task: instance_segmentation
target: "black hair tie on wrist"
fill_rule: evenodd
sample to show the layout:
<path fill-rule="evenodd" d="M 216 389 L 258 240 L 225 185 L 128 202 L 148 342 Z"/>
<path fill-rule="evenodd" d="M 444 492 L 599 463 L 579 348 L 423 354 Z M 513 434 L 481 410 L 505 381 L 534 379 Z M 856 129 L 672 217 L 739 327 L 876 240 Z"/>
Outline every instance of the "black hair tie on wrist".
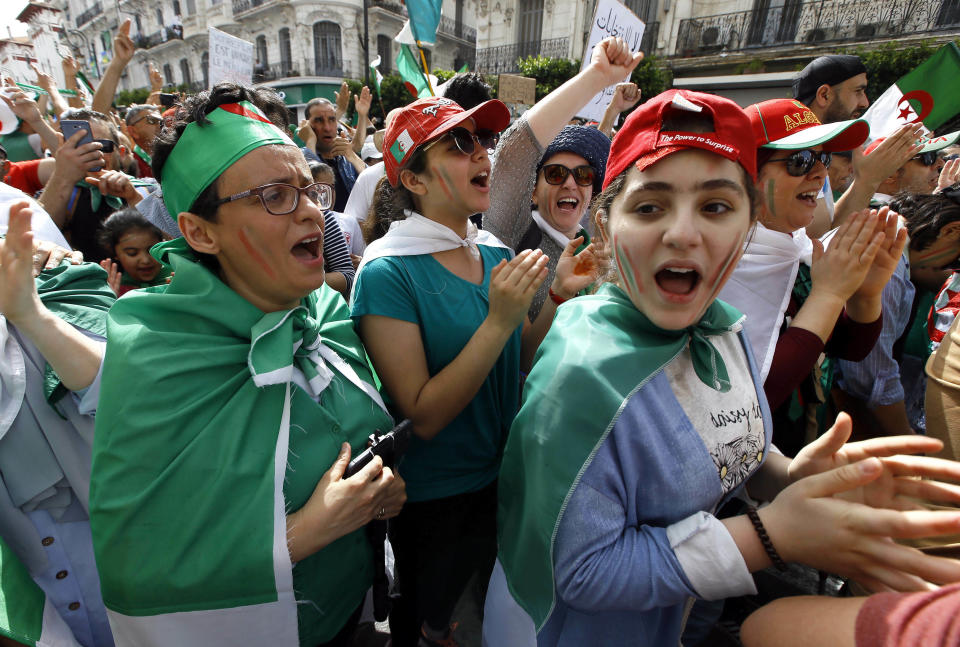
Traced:
<path fill-rule="evenodd" d="M 765 529 L 755 506 L 748 506 L 746 510 L 747 515 L 752 523 L 766 553 L 776 568 L 781 571 L 788 571 L 788 566 L 776 550 Z"/>

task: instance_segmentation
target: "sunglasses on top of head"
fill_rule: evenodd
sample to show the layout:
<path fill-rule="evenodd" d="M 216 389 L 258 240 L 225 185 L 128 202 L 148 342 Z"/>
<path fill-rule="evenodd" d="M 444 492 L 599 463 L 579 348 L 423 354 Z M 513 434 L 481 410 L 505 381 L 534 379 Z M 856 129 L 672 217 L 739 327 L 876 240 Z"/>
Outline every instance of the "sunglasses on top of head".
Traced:
<path fill-rule="evenodd" d="M 920 162 L 924 166 L 932 166 L 938 162 L 938 156 L 937 152 L 933 152 L 931 151 L 918 154 L 911 158 L 911 161 L 916 161 Z"/>
<path fill-rule="evenodd" d="M 595 171 L 591 165 L 581 165 L 572 169 L 560 164 L 547 164 L 542 167 L 543 176 L 547 183 L 553 185 L 560 185 L 564 183 L 568 176 L 572 174 L 576 184 L 583 187 L 592 186 L 595 178 Z"/>
<path fill-rule="evenodd" d="M 498 141 L 499 135 L 489 130 L 483 129 L 479 129 L 474 133 L 462 127 L 455 127 L 436 140 L 427 144 L 422 150 L 425 152 L 438 143 L 451 137 L 460 152 L 466 155 L 472 155 L 475 151 L 475 144 L 478 144 L 485 149 L 491 154 L 496 147 Z"/>
<path fill-rule="evenodd" d="M 807 175 L 814 167 L 818 161 L 824 165 L 828 169 L 832 160 L 832 154 L 828 152 L 809 150 L 798 150 L 791 153 L 788 157 L 768 160 L 771 162 L 782 162 L 786 164 L 786 169 L 789 175 L 797 177 Z"/>

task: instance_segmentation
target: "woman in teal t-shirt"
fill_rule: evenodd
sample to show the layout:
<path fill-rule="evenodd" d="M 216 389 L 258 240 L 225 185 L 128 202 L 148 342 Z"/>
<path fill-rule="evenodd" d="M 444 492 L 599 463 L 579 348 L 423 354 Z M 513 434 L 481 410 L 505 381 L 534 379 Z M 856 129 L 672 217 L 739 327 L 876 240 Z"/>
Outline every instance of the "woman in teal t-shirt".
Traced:
<path fill-rule="evenodd" d="M 533 296 L 547 275 L 547 258 L 541 250 L 525 250 L 516 256 L 493 235 L 476 229 L 469 216 L 489 210 L 492 197 L 490 149 L 509 122 L 509 112 L 500 101 L 489 101 L 466 112 L 450 99 L 431 97 L 409 104 L 392 119 L 384 139 L 386 177 L 378 188 L 373 208 L 395 221 L 386 235 L 368 246 L 355 284 L 351 314 L 397 414 L 413 420 L 415 437 L 399 469 L 407 484 L 408 501 L 390 529 L 401 595 L 390 615 L 394 647 L 456 645 L 449 625 L 453 608 L 474 571 L 486 580 L 496 552 L 496 481 L 507 432 L 518 408 L 521 366 L 528 366 L 560 303 L 594 281 L 593 271 L 577 272 L 579 238 L 569 242 L 558 262 L 549 300 L 533 326 L 526 318 Z M 517 126 L 539 151 L 536 157 L 583 104 L 584 98 L 625 77 L 639 60 L 621 40 L 610 39 L 596 48 L 589 68 L 531 109 Z M 495 156 L 505 164 L 517 164 L 506 145 Z M 596 268 L 592 248 L 587 248 L 582 266 Z M 500 201 L 513 194 L 506 186 L 498 186 Z"/>

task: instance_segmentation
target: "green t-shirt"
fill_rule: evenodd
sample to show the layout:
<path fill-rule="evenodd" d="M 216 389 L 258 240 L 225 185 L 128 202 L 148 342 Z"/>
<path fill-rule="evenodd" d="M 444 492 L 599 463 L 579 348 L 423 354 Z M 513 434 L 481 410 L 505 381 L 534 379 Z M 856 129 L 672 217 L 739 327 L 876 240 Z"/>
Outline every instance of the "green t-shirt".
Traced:
<path fill-rule="evenodd" d="M 482 284 L 474 284 L 451 273 L 429 254 L 410 256 L 382 257 L 369 262 L 358 276 L 354 290 L 351 315 L 356 320 L 369 313 L 415 323 L 420 327 L 429 373 L 434 376 L 455 359 L 487 316 L 489 308 L 488 295 L 491 268 L 513 254 L 508 249 L 479 245 L 484 271 Z M 481 489 L 497 477 L 506 436 L 519 405 L 521 326 L 511 336 L 490 373 L 469 405 L 429 442 L 414 436 L 399 468 L 406 482 L 408 501 L 419 501 L 436 499 Z"/>

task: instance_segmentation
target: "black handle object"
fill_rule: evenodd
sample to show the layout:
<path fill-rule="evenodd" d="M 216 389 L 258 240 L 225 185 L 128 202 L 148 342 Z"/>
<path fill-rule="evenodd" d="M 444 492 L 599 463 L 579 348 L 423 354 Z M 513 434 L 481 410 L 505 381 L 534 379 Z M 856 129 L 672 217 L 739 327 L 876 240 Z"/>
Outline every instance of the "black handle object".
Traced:
<path fill-rule="evenodd" d="M 370 440 L 370 446 L 351 460 L 344 473 L 343 478 L 349 478 L 358 472 L 376 456 L 381 456 L 384 465 L 393 468 L 406 450 L 412 430 L 412 424 L 409 419 L 405 419 L 387 433 L 379 436 L 371 433 Z"/>
<path fill-rule="evenodd" d="M 412 424 L 409 419 L 405 419 L 387 433 L 379 436 L 375 433 L 370 435 L 370 446 L 351 460 L 344 473 L 343 478 L 349 478 L 358 472 L 377 456 L 381 457 L 384 465 L 393 468 L 407 449 L 412 429 Z M 366 525 L 366 532 L 374 553 L 373 603 L 375 619 L 379 622 L 386 620 L 390 611 L 389 582 L 386 572 L 384 542 L 387 535 L 387 521 L 376 519 Z"/>

